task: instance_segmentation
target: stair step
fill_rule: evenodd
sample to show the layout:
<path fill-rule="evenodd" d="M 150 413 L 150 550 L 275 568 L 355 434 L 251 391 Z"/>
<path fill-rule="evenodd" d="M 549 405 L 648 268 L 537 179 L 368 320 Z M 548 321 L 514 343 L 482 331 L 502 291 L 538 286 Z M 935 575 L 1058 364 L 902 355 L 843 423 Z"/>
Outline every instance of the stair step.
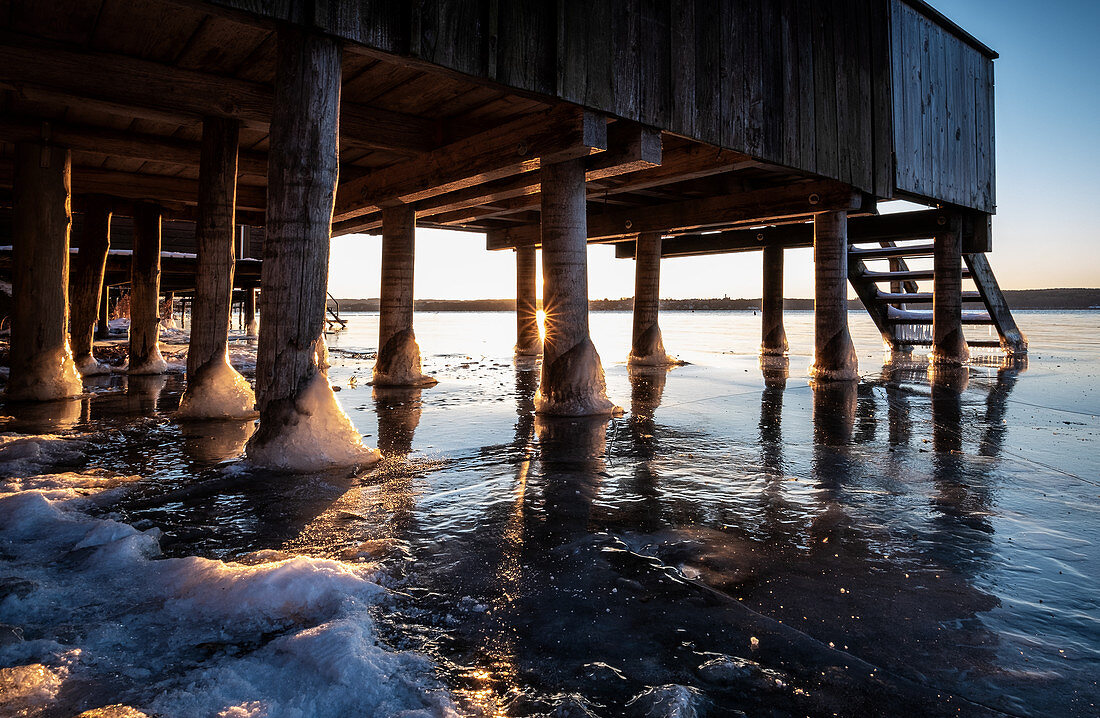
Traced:
<path fill-rule="evenodd" d="M 893 325 L 918 325 L 931 326 L 933 322 L 932 316 L 924 317 L 913 317 L 891 317 L 887 318 L 886 323 Z M 990 316 L 972 317 L 968 317 L 964 315 L 962 322 L 965 325 L 990 325 L 994 324 L 994 320 Z"/>
<path fill-rule="evenodd" d="M 864 271 L 859 277 L 860 279 L 877 282 L 887 281 L 926 280 L 930 280 L 934 279 L 934 272 L 931 268 L 924 270 L 912 270 L 889 272 L 891 271 Z M 971 278 L 971 272 L 965 268 L 961 271 L 964 279 Z"/>
<path fill-rule="evenodd" d="M 849 255 L 863 260 L 876 259 L 901 258 L 934 256 L 934 244 L 922 244 L 920 245 L 897 246 L 889 247 L 861 248 L 853 247 L 849 248 Z"/>
<path fill-rule="evenodd" d="M 930 292 L 911 292 L 895 293 L 878 291 L 877 298 L 884 303 L 890 304 L 933 303 L 934 294 Z M 963 291 L 962 296 L 962 302 L 981 302 L 982 298 L 979 292 L 973 291 Z"/>
<path fill-rule="evenodd" d="M 1000 348 L 1002 345 L 1000 339 L 982 339 L 980 340 L 967 340 L 967 345 L 972 348 Z M 930 338 L 926 339 L 917 339 L 901 341 L 898 343 L 913 346 L 931 346 L 932 342 Z"/>

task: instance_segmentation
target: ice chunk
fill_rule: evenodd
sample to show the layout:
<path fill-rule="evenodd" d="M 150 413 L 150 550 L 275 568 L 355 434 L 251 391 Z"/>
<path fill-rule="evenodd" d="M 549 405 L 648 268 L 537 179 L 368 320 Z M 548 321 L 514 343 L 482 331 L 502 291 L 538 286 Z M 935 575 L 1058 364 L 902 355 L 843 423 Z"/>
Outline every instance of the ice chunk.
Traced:
<path fill-rule="evenodd" d="M 69 715 L 98 704 L 87 716 L 131 717 L 146 714 L 169 718 L 197 716 L 344 716 L 348 715 L 455 716 L 450 699 L 433 678 L 433 666 L 422 655 L 391 651 L 379 642 L 370 612 L 385 594 L 364 568 L 330 560 L 296 557 L 248 566 L 196 557 L 153 560 L 148 548 L 156 546 L 156 531 L 142 532 L 121 522 L 90 517 L 72 500 L 52 500 L 36 488 L 0 495 L 0 572 L 9 588 L 1 606 L 6 620 L 34 639 L 0 644 L 0 714 Z M 56 478 L 57 487 L 81 480 Z"/>
<path fill-rule="evenodd" d="M 107 375 L 111 373 L 111 367 L 96 360 L 90 353 L 76 360 L 76 367 L 79 373 L 83 377 Z"/>
<path fill-rule="evenodd" d="M 132 375 L 143 375 L 162 374 L 166 372 L 168 368 L 168 364 L 162 355 L 158 344 L 153 350 L 149 358 L 141 364 L 136 366 L 128 366 L 127 372 Z"/>
<path fill-rule="evenodd" d="M 187 387 L 181 399 L 177 416 L 181 418 L 233 418 L 240 419 L 255 416 L 255 396 L 247 380 L 230 365 L 227 354 L 223 357 L 209 363 L 197 372 L 193 382 Z"/>
<path fill-rule="evenodd" d="M 599 355 L 590 339 L 585 339 L 568 351 L 556 358 L 548 365 L 544 363 L 540 385 L 535 397 L 536 411 L 541 414 L 564 416 L 610 415 L 620 413 L 621 409 L 607 398 L 605 378 Z"/>
<path fill-rule="evenodd" d="M 257 442 L 258 432 L 249 443 L 246 450 L 247 457 L 253 464 L 288 471 L 306 472 L 341 466 L 365 465 L 377 462 L 382 457 L 378 451 L 365 446 L 359 433 L 337 401 L 324 372 L 319 370 L 309 381 L 296 400 L 293 414 L 278 435 L 266 435 L 261 443 Z"/>

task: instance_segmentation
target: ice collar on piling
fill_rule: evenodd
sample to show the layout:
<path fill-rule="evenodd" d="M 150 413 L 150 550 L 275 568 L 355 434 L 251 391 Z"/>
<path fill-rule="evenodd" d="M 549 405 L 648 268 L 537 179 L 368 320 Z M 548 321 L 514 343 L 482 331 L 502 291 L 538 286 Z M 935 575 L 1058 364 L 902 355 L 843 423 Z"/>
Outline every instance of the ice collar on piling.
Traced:
<path fill-rule="evenodd" d="M 284 428 L 282 436 L 266 438 L 262 446 L 250 441 L 246 454 L 252 463 L 262 466 L 289 471 L 303 472 L 316 471 L 334 467 L 370 464 L 382 458 L 379 452 L 364 445 L 359 433 L 339 404 L 324 372 L 319 370 L 307 383 L 296 400 L 294 417 Z"/>
<path fill-rule="evenodd" d="M 228 354 L 215 360 L 210 362 L 198 371 L 182 396 L 177 416 L 181 418 L 212 419 L 232 418 L 239 419 L 255 416 L 255 396 L 247 380 L 229 364 Z"/>
<path fill-rule="evenodd" d="M 156 346 L 146 361 L 139 365 L 129 367 L 127 371 L 132 375 L 143 375 L 162 374 L 166 372 L 168 368 L 168 364 L 161 354 L 159 346 Z"/>
<path fill-rule="evenodd" d="M 26 370 L 11 374 L 6 392 L 9 399 L 20 401 L 45 401 L 73 397 L 82 393 L 83 385 L 67 343 L 64 347 L 55 350 L 40 352 Z"/>

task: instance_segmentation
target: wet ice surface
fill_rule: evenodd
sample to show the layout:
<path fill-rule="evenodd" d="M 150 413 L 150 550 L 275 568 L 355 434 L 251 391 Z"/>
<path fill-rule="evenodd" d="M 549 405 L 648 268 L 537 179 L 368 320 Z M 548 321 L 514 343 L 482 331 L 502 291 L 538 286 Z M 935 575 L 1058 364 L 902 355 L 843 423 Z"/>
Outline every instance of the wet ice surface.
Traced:
<path fill-rule="evenodd" d="M 370 676 L 361 654 L 377 632 L 389 649 L 424 654 L 462 712 L 490 715 L 821 715 L 926 714 L 1095 716 L 1100 672 L 1100 462 L 1095 457 L 1100 431 L 1100 314 L 1021 313 L 1033 349 L 1027 369 L 978 365 L 931 387 L 924 366 L 883 366 L 879 343 L 865 315 L 851 315 L 864 381 L 852 390 L 813 391 L 805 381 L 808 354 L 794 354 L 788 379 L 762 377 L 755 351 L 760 326 L 751 313 L 667 313 L 662 322 L 667 347 L 693 364 L 667 372 L 627 370 L 629 314 L 597 313 L 591 318 L 612 398 L 629 412 L 615 421 L 536 420 L 531 412 L 537 367 L 512 364 L 512 314 L 417 314 L 424 369 L 442 382 L 431 389 L 371 391 L 376 316 L 352 314 L 348 331 L 331 339 L 332 380 L 354 424 L 387 458 L 371 473 L 291 477 L 240 471 L 231 466 L 252 428 L 246 423 L 175 424 L 170 417 L 182 388 L 177 378 L 105 378 L 93 398 L 44 411 L 8 406 L 9 430 L 42 434 L 96 431 L 78 450 L 48 440 L 5 440 L 0 453 L 24 477 L 52 467 L 138 477 L 83 512 L 160 535 L 163 555 L 257 562 L 300 556 L 372 568 L 371 578 L 392 590 L 386 600 L 346 614 L 296 615 L 269 627 L 234 629 L 219 647 L 196 649 L 189 633 L 178 635 L 179 656 L 157 678 L 168 693 L 265 664 L 267 645 L 339 620 L 367 635 L 328 642 L 311 660 L 331 670 L 312 673 L 291 663 L 300 691 L 326 695 L 313 713 L 335 715 Z M 34 636 L 109 654 L 127 651 L 127 625 L 97 631 L 48 617 L 25 623 Z M 69 701 L 56 716 L 102 705 L 112 692 L 140 698 L 142 679 L 123 674 L 102 685 L 59 691 Z M 787 314 L 792 352 L 810 348 L 811 314 Z M 290 715 L 268 684 L 249 689 L 277 715 Z M 67 570 L 64 560 L 27 579 L 47 587 Z M 0 597 L 0 623 L 17 623 L 11 604 Z M 413 653 L 396 653 L 409 671 L 426 670 Z M 19 665 L 0 635 L 5 666 Z M 138 625 L 166 620 L 152 611 Z M 8 490 L 33 490 L 31 478 Z"/>

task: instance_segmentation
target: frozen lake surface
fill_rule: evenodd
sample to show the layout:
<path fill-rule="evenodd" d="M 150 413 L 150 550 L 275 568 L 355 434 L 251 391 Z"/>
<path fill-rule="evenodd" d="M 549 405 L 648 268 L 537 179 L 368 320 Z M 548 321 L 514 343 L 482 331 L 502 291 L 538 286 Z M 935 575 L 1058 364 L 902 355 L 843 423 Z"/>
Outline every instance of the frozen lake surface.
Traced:
<path fill-rule="evenodd" d="M 373 391 L 369 385 L 378 315 L 352 313 L 347 331 L 331 336 L 332 382 L 355 425 L 387 458 L 372 472 L 289 477 L 246 469 L 235 461 L 252 428 L 248 423 L 176 424 L 181 378 L 104 379 L 90 398 L 43 407 L 8 406 L 1 458 L 0 535 L 0 712 L 64 717 L 115 703 L 164 716 L 487 715 L 622 716 L 950 715 L 1095 716 L 1100 694 L 1100 312 L 1019 312 L 1032 351 L 1025 366 L 983 360 L 932 385 L 921 362 L 885 365 L 880 339 L 865 313 L 850 314 L 862 378 L 858 388 L 813 390 L 806 379 L 812 344 L 812 313 L 787 312 L 790 373 L 762 375 L 757 354 L 760 319 L 751 312 L 664 312 L 665 347 L 691 364 L 668 371 L 628 371 L 630 313 L 597 311 L 590 319 L 612 397 L 626 412 L 614 421 L 544 420 L 532 414 L 537 367 L 513 362 L 514 315 L 505 313 L 417 313 L 416 329 L 432 389 Z"/>

